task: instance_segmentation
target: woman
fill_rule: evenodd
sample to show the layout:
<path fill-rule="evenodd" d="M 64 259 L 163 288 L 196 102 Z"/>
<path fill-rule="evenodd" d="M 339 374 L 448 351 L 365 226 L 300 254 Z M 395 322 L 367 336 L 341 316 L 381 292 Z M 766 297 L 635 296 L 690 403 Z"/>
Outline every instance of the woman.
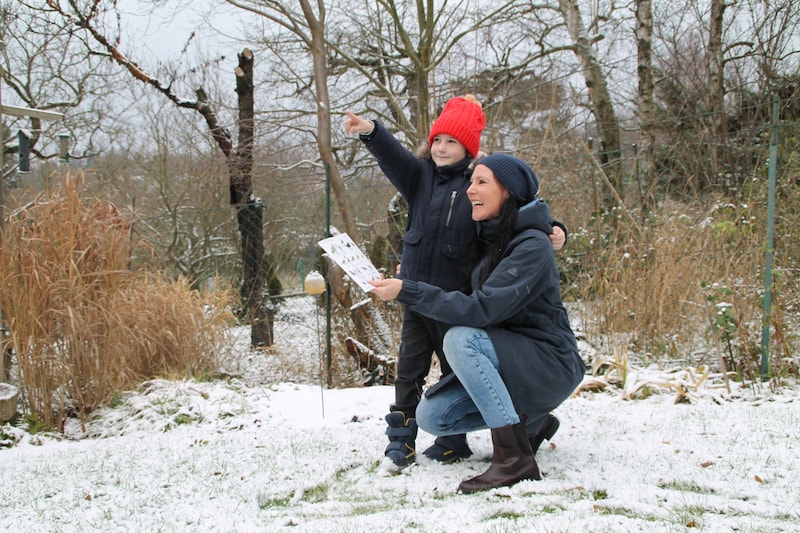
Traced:
<path fill-rule="evenodd" d="M 446 435 L 490 428 L 494 451 L 491 465 L 485 473 L 461 483 L 459 488 L 466 493 L 511 485 L 523 479 L 541 479 L 528 436 L 533 435 L 551 411 L 563 402 L 578 386 L 585 371 L 560 293 L 559 278 L 549 234 L 551 218 L 546 204 L 536 198 L 539 182 L 528 164 L 513 156 L 496 154 L 481 159 L 475 167 L 467 193 L 472 205 L 472 219 L 477 223 L 478 237 L 471 283 L 472 292 L 447 291 L 432 285 L 407 279 L 383 279 L 372 282 L 374 294 L 385 300 L 396 298 L 418 314 L 453 325 L 444 336 L 444 351 L 454 373 L 427 391 L 417 410 L 417 422 L 420 428 L 434 435 Z"/>

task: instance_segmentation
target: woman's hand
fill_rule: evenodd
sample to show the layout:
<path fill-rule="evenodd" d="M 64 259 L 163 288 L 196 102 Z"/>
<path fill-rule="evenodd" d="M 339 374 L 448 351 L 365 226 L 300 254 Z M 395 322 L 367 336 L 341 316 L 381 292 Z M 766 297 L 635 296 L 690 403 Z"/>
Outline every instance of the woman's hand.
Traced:
<path fill-rule="evenodd" d="M 397 278 L 385 279 L 382 274 L 380 279 L 369 281 L 370 285 L 374 287 L 371 292 L 376 295 L 382 300 L 392 300 L 397 297 L 402 288 L 402 280 Z"/>

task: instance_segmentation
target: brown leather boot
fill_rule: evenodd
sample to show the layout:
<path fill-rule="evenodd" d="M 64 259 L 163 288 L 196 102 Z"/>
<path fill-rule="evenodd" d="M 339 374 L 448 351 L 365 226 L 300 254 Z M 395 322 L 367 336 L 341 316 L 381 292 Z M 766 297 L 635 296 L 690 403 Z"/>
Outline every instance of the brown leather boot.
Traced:
<path fill-rule="evenodd" d="M 519 423 L 491 430 L 493 445 L 493 455 L 490 467 L 482 474 L 462 482 L 458 487 L 463 493 L 471 493 L 514 484 L 519 481 L 529 479 L 540 480 L 541 476 L 530 446 L 524 423 Z"/>
<path fill-rule="evenodd" d="M 550 441 L 557 431 L 560 425 L 559 420 L 552 414 L 548 414 L 544 422 L 536 435 L 529 437 L 530 445 L 533 453 L 535 456 L 544 439 Z"/>

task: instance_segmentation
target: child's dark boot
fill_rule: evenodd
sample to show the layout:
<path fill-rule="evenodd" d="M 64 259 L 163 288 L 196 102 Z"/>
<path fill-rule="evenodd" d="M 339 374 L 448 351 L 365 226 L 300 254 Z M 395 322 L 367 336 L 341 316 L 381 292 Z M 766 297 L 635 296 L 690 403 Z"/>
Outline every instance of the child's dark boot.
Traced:
<path fill-rule="evenodd" d="M 415 461 L 415 441 L 417 434 L 418 428 L 416 420 L 413 414 L 398 410 L 393 409 L 385 418 L 388 425 L 386 432 L 389 442 L 384 455 L 389 458 L 395 466 L 402 468 L 407 466 Z"/>

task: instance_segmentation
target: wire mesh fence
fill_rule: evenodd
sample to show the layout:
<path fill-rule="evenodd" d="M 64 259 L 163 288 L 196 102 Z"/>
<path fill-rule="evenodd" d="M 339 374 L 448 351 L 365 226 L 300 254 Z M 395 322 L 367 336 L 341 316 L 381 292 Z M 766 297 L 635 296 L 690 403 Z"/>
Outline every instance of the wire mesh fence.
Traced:
<path fill-rule="evenodd" d="M 586 138 L 563 137 L 526 145 L 515 153 L 530 161 L 540 179 L 542 197 L 548 201 L 554 218 L 566 224 L 571 235 L 565 248 L 557 253 L 565 299 L 579 304 L 573 317 L 587 343 L 605 351 L 626 348 L 652 359 L 715 365 L 724 356 L 726 367 L 756 374 L 764 321 L 773 333 L 772 358 L 775 367 L 797 368 L 797 319 L 800 247 L 800 196 L 798 185 L 797 121 L 785 120 L 758 123 L 729 142 L 735 144 L 747 136 L 751 142 L 731 150 L 732 161 L 710 184 L 696 177 L 709 174 L 705 157 L 714 144 L 664 143 L 653 147 L 658 160 L 654 193 L 658 206 L 649 212 L 642 210 L 643 152 L 631 143 L 621 150 L 622 184 L 617 205 L 607 209 L 603 200 L 609 186 L 598 144 Z M 209 164 L 187 163 L 164 174 L 152 174 L 148 187 L 99 172 L 91 183 L 95 197 L 113 197 L 111 190 L 125 190 L 133 216 L 132 239 L 138 244 L 130 262 L 131 268 L 154 267 L 188 278 L 196 288 L 240 288 L 243 259 L 235 209 L 228 204 L 225 162 L 216 160 Z M 293 299 L 304 295 L 303 280 L 310 271 L 326 269 L 316 242 L 346 226 L 327 181 L 326 169 L 317 164 L 292 164 L 285 167 L 256 166 L 252 189 L 263 206 L 264 268 L 270 300 L 275 307 L 293 307 Z M 357 161 L 340 167 L 354 211 L 355 239 L 379 269 L 391 276 L 402 252 L 405 204 L 362 146 Z M 370 346 L 371 339 L 354 336 L 350 309 L 337 299 L 318 301 L 324 317 L 326 364 L 335 371 L 330 383 L 356 382 L 368 377 L 355 372 L 347 340 Z M 771 156 L 776 162 L 775 188 L 773 309 L 767 318 L 764 311 L 768 187 Z M 396 338 L 400 323 L 400 306 L 374 304 Z M 29 183 L 30 195 L 21 194 L 22 186 L 9 194 L 21 206 L 35 196 L 35 190 L 48 187 L 46 178 L 40 184 Z M 776 154 L 771 154 L 770 131 L 778 127 Z M 285 349 L 281 327 L 276 329 L 276 343 Z M 367 298 L 356 289 L 353 304 Z"/>
<path fill-rule="evenodd" d="M 745 133 L 760 140 L 745 150 L 732 150 L 736 161 L 710 185 L 695 178 L 709 170 L 691 172 L 692 166 L 704 166 L 711 145 L 693 147 L 691 153 L 668 143 L 653 148 L 660 162 L 654 181 L 657 207 L 647 213 L 643 208 L 642 152 L 632 143 L 621 151 L 622 185 L 612 209 L 603 204 L 609 185 L 597 144 L 588 139 L 573 139 L 526 147 L 517 154 L 531 161 L 541 181 L 540 195 L 549 202 L 554 218 L 565 223 L 570 231 L 569 243 L 557 254 L 566 301 L 580 302 L 582 311 L 575 319 L 588 343 L 609 351 L 622 345 L 652 359 L 717 365 L 726 356 L 725 366 L 757 375 L 762 326 L 766 252 L 768 171 L 771 123 L 763 123 Z M 269 271 L 268 289 L 275 306 L 292 306 L 292 299 L 304 294 L 302 281 L 311 270 L 324 270 L 317 241 L 345 227 L 324 168 L 317 164 L 298 164 L 254 175 L 254 188 L 264 206 L 265 269 Z M 220 202 L 215 207 L 183 207 L 148 217 L 139 211 L 137 228 L 144 238 L 160 240 L 159 260 L 196 280 L 199 286 L 222 282 L 236 288 L 241 268 L 239 241 L 232 208 Z M 775 178 L 778 200 L 775 221 L 775 308 L 769 320 L 778 338 L 772 358 L 790 368 L 797 365 L 792 311 L 797 306 L 800 206 L 796 180 L 796 123 L 779 122 L 778 172 Z M 363 147 L 361 160 L 341 170 L 354 211 L 357 242 L 380 270 L 391 276 L 402 252 L 403 202 Z M 348 339 L 370 345 L 370 339 L 351 338 L 352 325 L 343 301 L 319 302 L 325 314 L 327 365 L 351 369 L 352 359 L 346 347 Z M 399 306 L 386 305 L 379 309 L 399 332 Z M 340 374 L 356 379 L 349 369 Z M 367 296 L 357 293 L 354 303 Z"/>

